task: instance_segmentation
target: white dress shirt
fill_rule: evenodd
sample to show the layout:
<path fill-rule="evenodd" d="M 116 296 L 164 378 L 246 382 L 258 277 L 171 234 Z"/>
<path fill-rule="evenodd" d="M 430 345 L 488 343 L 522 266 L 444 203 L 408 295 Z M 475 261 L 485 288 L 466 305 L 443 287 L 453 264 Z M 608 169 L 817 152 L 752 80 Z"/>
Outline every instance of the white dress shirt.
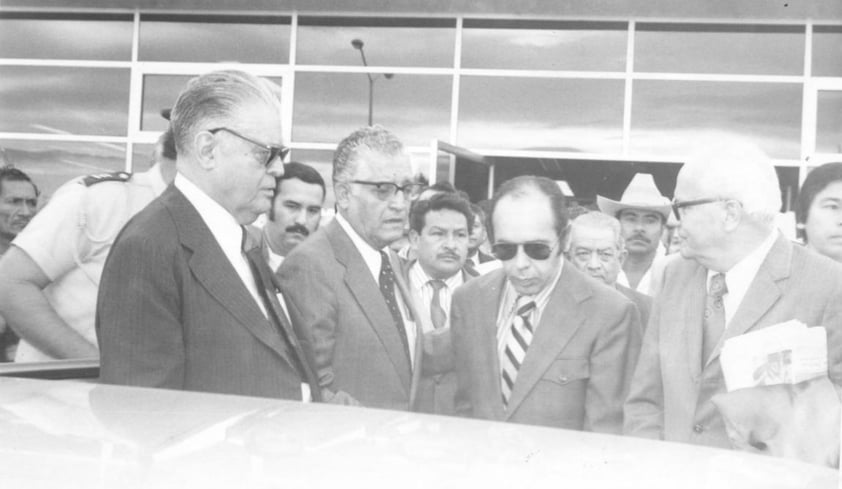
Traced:
<path fill-rule="evenodd" d="M 416 298 L 416 303 L 421 309 L 417 314 L 422 314 L 430 321 L 421 321 L 422 331 L 426 333 L 434 329 L 430 312 L 431 305 L 435 290 L 430 283 L 432 279 L 424 270 L 417 260 L 411 267 L 409 271 L 409 279 L 411 289 Z M 450 327 L 450 314 L 452 293 L 456 288 L 464 283 L 462 271 L 460 269 L 457 273 L 443 281 L 445 285 L 439 292 L 439 303 L 446 315 L 445 329 Z"/>
<path fill-rule="evenodd" d="M 364 240 L 353 228 L 341 214 L 338 213 L 334 216 L 338 223 L 350 238 L 355 247 L 361 255 L 375 282 L 379 285 L 379 279 L 382 259 L 379 251 L 385 251 L 388 256 L 389 250 L 387 246 L 380 250 L 375 249 Z M 403 321 L 409 347 L 410 364 L 414 367 L 415 359 L 415 345 L 417 334 L 415 322 L 412 320 L 402 294 L 396 284 L 394 293 L 397 300 Z M 398 271 L 393 270 L 397 276 Z"/>

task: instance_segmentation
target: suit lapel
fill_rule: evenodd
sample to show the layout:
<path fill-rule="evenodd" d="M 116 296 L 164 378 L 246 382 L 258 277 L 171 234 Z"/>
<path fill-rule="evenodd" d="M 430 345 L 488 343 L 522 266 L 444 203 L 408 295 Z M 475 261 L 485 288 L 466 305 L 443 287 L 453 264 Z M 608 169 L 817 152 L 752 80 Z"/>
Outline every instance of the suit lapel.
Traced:
<path fill-rule="evenodd" d="M 569 264 L 565 264 L 561 275 L 543 312 L 531 344 L 528 349 L 526 357 L 518 373 L 508 406 L 506 418 L 511 417 L 521 403 L 582 325 L 586 320 L 580 303 L 588 299 L 592 294 L 591 287 Z"/>
<path fill-rule="evenodd" d="M 503 270 L 496 270 L 475 280 L 487 280 L 489 285 L 481 289 L 481 293 L 470 309 L 473 315 L 466 320 L 476 325 L 477 329 L 476 335 L 478 344 L 474 346 L 478 349 L 478 364 L 482 366 L 480 375 L 485 376 L 479 385 L 489 385 L 491 389 L 481 390 L 488 396 L 483 400 L 482 405 L 492 406 L 493 414 L 493 419 L 502 420 L 505 416 L 502 403 L 501 370 L 498 350 L 497 331 L 497 318 L 504 289 L 506 277 Z"/>
<path fill-rule="evenodd" d="M 350 238 L 336 221 L 332 221 L 326 228 L 326 234 L 332 246 L 337 259 L 346 269 L 344 280 L 348 289 L 369 321 L 371 327 L 378 336 L 395 368 L 407 388 L 411 385 L 410 364 L 393 319 L 377 284 L 361 255 L 354 245 Z"/>
<path fill-rule="evenodd" d="M 254 299 L 225 255 L 213 235 L 196 210 L 181 192 L 172 185 L 167 191 L 166 205 L 170 210 L 178 229 L 179 239 L 183 246 L 193 251 L 188 260 L 188 265 L 197 281 L 237 322 L 247 329 L 262 342 L 283 357 L 288 359 L 280 336 L 263 314 Z"/>
<path fill-rule="evenodd" d="M 707 270 L 693 262 L 693 268 L 688 281 L 689 286 L 683 289 L 680 293 L 686 297 L 686 307 L 682 310 L 671 309 L 668 314 L 678 316 L 679 321 L 674 321 L 673 325 L 676 329 L 675 333 L 684 338 L 685 346 L 685 351 L 679 355 L 686 358 L 691 378 L 697 380 L 701 374 L 703 361 L 702 357 L 703 343 L 704 313 L 706 305 L 707 289 Z M 683 312 L 683 321 L 679 316 Z"/>

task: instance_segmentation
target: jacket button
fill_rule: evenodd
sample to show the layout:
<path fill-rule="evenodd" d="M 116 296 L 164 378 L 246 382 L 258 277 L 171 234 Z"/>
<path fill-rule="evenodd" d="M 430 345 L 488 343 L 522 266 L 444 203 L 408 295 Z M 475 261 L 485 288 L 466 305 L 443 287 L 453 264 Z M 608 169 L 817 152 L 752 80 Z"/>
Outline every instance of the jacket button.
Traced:
<path fill-rule="evenodd" d="M 702 433 L 704 430 L 704 426 L 700 424 L 695 424 L 693 427 L 693 431 L 696 433 Z"/>
<path fill-rule="evenodd" d="M 560 380 L 561 383 L 567 383 L 569 380 L 567 376 L 561 376 L 559 380 Z"/>

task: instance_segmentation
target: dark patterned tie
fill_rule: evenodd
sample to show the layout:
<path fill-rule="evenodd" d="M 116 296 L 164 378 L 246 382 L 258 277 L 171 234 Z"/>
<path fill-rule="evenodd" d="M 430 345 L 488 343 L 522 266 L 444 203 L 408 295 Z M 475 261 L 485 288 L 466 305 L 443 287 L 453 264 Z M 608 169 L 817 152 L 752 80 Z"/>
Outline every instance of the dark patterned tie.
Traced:
<path fill-rule="evenodd" d="M 703 325 L 704 329 L 703 348 L 703 365 L 705 364 L 717 345 L 725 329 L 725 314 L 723 302 L 723 296 L 728 293 L 725 274 L 721 273 L 717 273 L 711 279 L 706 301 Z"/>
<path fill-rule="evenodd" d="M 519 369 L 525 359 L 526 353 L 533 336 L 533 329 L 529 317 L 536 306 L 535 302 L 522 296 L 517 299 L 518 310 L 510 327 L 510 333 L 501 362 L 501 388 L 503 404 L 507 407 L 516 379 Z"/>
<path fill-rule="evenodd" d="M 379 277 L 379 286 L 385 301 L 394 321 L 400 338 L 409 359 L 409 347 L 405 328 L 400 310 L 395 293 L 395 286 L 396 278 L 390 263 L 388 256 L 384 251 L 380 251 L 381 261 L 381 265 Z"/>
<path fill-rule="evenodd" d="M 441 305 L 440 299 L 441 291 L 446 285 L 444 281 L 435 279 L 428 282 L 433 289 L 433 294 L 430 306 L 430 312 L 431 320 L 435 329 L 441 329 L 445 327 L 447 321 L 447 317 L 445 311 Z"/>

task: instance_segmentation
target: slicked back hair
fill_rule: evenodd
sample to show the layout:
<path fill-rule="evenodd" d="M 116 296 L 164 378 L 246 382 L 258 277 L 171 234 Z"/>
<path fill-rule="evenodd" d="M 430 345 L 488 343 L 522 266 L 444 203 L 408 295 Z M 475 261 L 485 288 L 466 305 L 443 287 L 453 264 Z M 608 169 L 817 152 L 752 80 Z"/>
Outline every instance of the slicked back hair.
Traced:
<path fill-rule="evenodd" d="M 465 215 L 468 233 L 472 229 L 474 217 L 469 202 L 455 194 L 451 193 L 442 193 L 434 195 L 428 199 L 415 201 L 410 208 L 409 219 L 410 228 L 420 234 L 426 224 L 426 217 L 429 212 L 444 210 L 451 210 Z"/>
<path fill-rule="evenodd" d="M 488 229 L 489 240 L 493 243 L 495 239 L 493 217 L 500 200 L 506 197 L 520 197 L 529 195 L 536 192 L 548 198 L 553 215 L 556 235 L 562 239 L 568 223 L 565 198 L 557 184 L 549 178 L 531 175 L 524 175 L 516 177 L 505 182 L 498 188 L 492 199 L 491 214 L 488 220 L 490 225 Z M 524 216 L 526 220 L 530 216 Z"/>
<path fill-rule="evenodd" d="M 616 218 L 599 211 L 589 211 L 578 216 L 570 221 L 570 239 L 568 244 L 572 246 L 572 240 L 576 229 L 582 228 L 595 229 L 610 229 L 614 235 L 615 245 L 618 251 L 623 251 L 625 248 L 625 241 L 622 235 L 622 229 L 620 221 Z"/>
<path fill-rule="evenodd" d="M 404 147 L 400 140 L 392 133 L 380 125 L 359 128 L 340 142 L 334 154 L 332 177 L 334 184 L 346 182 L 350 180 L 356 169 L 358 152 L 363 148 L 388 156 L 404 154 Z"/>

